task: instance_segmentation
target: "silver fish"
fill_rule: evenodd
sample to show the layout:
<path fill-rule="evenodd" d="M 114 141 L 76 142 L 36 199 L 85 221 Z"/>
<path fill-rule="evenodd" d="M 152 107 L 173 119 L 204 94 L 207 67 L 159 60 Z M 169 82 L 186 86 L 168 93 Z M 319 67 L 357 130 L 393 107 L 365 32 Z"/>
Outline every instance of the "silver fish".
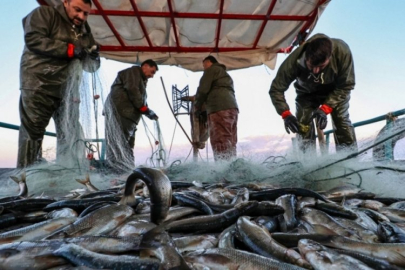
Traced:
<path fill-rule="evenodd" d="M 298 246 L 300 253 L 304 255 L 305 257 L 315 269 L 320 270 L 351 270 L 355 269 L 362 270 L 371 270 L 374 269 L 367 266 L 367 265 L 358 260 L 346 255 L 338 253 L 330 249 L 329 249 L 314 241 L 309 239 L 303 239 L 299 241 Z"/>
<path fill-rule="evenodd" d="M 102 235 L 107 234 L 115 228 L 122 223 L 130 216 L 134 213 L 133 209 L 131 207 L 124 205 L 119 205 L 110 205 L 103 208 L 98 209 L 91 213 L 79 219 L 72 224 L 58 231 L 49 237 L 49 239 L 54 239 L 70 237 L 78 236 L 83 235 Z"/>
<path fill-rule="evenodd" d="M 196 269 L 227 269 L 250 270 L 294 270 L 303 269 L 303 268 L 290 264 L 281 262 L 252 253 L 235 249 L 225 249 L 219 248 L 217 249 L 206 249 L 194 251 L 189 253 L 184 256 L 185 260 Z"/>

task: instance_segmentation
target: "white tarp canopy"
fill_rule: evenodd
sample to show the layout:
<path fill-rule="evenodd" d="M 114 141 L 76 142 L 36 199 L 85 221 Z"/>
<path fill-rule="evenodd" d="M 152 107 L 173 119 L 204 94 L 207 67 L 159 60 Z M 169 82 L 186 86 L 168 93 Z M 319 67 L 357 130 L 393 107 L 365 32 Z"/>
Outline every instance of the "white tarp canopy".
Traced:
<path fill-rule="evenodd" d="M 88 19 L 95 39 L 101 46 L 101 55 L 106 58 L 128 63 L 139 63 L 150 58 L 161 64 L 168 65 L 174 65 L 194 71 L 202 70 L 201 60 L 211 53 L 230 70 L 265 64 L 273 70 L 275 66 L 277 53 L 291 51 L 293 45 L 297 45 L 305 39 L 314 27 L 330 0 L 92 0 L 93 4 L 91 14 Z M 42 5 L 55 5 L 62 0 L 36 0 Z"/>

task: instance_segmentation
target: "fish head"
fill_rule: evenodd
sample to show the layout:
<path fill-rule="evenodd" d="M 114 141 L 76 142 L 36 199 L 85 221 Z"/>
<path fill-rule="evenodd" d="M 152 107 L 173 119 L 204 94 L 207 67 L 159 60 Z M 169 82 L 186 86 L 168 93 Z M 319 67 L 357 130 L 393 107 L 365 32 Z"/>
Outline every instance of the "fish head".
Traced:
<path fill-rule="evenodd" d="M 8 248 L 5 249 L 1 249 L 0 252 L 0 257 L 2 260 L 6 260 L 11 257 L 17 255 L 21 253 L 22 252 L 16 249 Z"/>
<path fill-rule="evenodd" d="M 386 242 L 388 238 L 389 238 L 396 234 L 395 228 L 388 222 L 380 222 L 378 225 L 377 230 L 377 234 L 379 238 L 382 242 Z"/>
<path fill-rule="evenodd" d="M 300 241 L 299 239 L 298 245 L 299 251 L 304 254 L 311 252 L 314 252 L 326 250 L 324 249 L 326 248 L 317 242 L 309 239 L 301 239 Z"/>

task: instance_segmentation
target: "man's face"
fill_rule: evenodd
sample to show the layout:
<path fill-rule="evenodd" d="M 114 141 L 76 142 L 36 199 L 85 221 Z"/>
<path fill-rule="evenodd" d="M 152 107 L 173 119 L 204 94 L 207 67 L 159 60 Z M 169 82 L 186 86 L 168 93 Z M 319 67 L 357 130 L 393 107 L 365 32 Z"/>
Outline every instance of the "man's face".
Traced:
<path fill-rule="evenodd" d="M 204 70 L 205 70 L 212 66 L 212 62 L 208 60 L 204 60 L 206 61 L 203 61 L 203 66 Z"/>
<path fill-rule="evenodd" d="M 156 68 L 157 67 L 151 66 L 148 64 L 144 64 L 141 68 L 143 72 L 147 79 L 152 78 L 153 78 L 156 72 Z"/>
<path fill-rule="evenodd" d="M 89 14 L 91 10 L 91 5 L 84 3 L 83 0 L 64 0 L 64 5 L 68 18 L 72 21 L 74 25 L 79 26 L 80 26 L 86 21 Z"/>
<path fill-rule="evenodd" d="M 330 58 L 329 57 L 326 61 L 319 65 L 312 65 L 310 61 L 309 60 L 305 60 L 306 65 L 309 70 L 315 75 L 319 73 L 324 69 L 325 69 L 328 64 L 329 64 L 330 60 Z"/>

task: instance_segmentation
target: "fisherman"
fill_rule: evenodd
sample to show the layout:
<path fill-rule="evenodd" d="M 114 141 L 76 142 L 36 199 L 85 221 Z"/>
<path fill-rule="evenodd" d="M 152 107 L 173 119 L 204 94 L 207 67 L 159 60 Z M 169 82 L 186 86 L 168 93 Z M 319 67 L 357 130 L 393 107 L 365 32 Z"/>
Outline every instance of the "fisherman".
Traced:
<path fill-rule="evenodd" d="M 280 67 L 271 85 L 269 93 L 277 112 L 283 119 L 287 133 L 297 133 L 301 150 L 306 151 L 315 147 L 315 131 L 312 119 L 316 120 L 317 127 L 321 130 L 325 129 L 327 124 L 327 115 L 331 114 L 334 131 L 334 136 L 337 150 L 348 148 L 352 150 L 357 150 L 357 144 L 354 129 L 349 117 L 349 103 L 351 91 L 355 85 L 355 79 L 353 59 L 349 46 L 343 40 L 331 38 L 323 34 L 316 34 L 289 55 Z M 296 89 L 296 117 L 291 112 L 285 98 L 284 93 L 293 81 Z"/>
<path fill-rule="evenodd" d="M 106 150 L 107 161 L 109 166 L 118 171 L 132 170 L 134 165 L 134 156 L 133 151 L 135 144 L 135 133 L 141 116 L 144 115 L 150 119 L 157 121 L 159 117 L 148 107 L 147 100 L 146 86 L 148 79 L 153 78 L 158 68 L 155 61 L 148 59 L 143 62 L 140 66 L 133 66 L 119 72 L 111 88 L 110 93 L 107 98 L 104 113 L 106 117 L 105 124 L 105 133 L 107 149 Z"/>
<path fill-rule="evenodd" d="M 57 136 L 57 155 L 61 154 L 62 149 L 67 150 L 63 146 L 70 135 L 61 127 L 67 116 L 64 112 L 67 106 L 72 106 L 72 116 L 74 110 L 76 117 L 70 118 L 71 125 L 81 130 L 78 115 L 80 97 L 79 92 L 80 77 L 83 69 L 89 72 L 94 72 L 100 67 L 99 49 L 92 35 L 90 27 L 86 21 L 91 9 L 91 0 L 64 0 L 64 2 L 54 7 L 46 6 L 41 6 L 35 9 L 23 19 L 24 36 L 25 44 L 21 60 L 20 73 L 20 88 L 21 92 L 19 109 L 21 122 L 19 133 L 19 143 L 17 167 L 22 168 L 42 159 L 42 152 L 41 148 L 44 134 L 51 117 L 54 119 Z M 72 100 L 66 98 L 67 87 L 74 90 L 77 96 Z"/>
<path fill-rule="evenodd" d="M 204 72 L 199 84 L 196 94 L 194 106 L 196 110 L 195 114 L 200 117 L 203 104 L 205 104 L 208 117 L 208 124 L 210 140 L 215 160 L 229 160 L 237 156 L 237 124 L 239 111 L 235 96 L 232 77 L 226 72 L 226 67 L 218 62 L 214 56 L 208 56 L 203 61 Z"/>

